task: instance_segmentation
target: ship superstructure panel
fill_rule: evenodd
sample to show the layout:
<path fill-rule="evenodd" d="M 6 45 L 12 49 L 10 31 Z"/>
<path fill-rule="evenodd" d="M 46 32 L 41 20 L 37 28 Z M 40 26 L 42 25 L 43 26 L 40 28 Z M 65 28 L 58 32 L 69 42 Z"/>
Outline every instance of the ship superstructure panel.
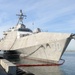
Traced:
<path fill-rule="evenodd" d="M 62 33 L 52 33 L 44 32 L 40 32 L 40 33 L 28 35 L 29 36 L 22 37 L 18 39 L 17 39 L 15 43 L 11 49 L 13 50 L 14 49 L 18 49 L 32 46 L 40 45 L 52 42 L 58 42 L 59 45 L 59 41 L 63 40 L 64 42 L 64 40 L 69 38 L 70 34 L 63 34 L 62 36 Z M 58 37 L 57 38 L 57 36 L 58 36 Z"/>

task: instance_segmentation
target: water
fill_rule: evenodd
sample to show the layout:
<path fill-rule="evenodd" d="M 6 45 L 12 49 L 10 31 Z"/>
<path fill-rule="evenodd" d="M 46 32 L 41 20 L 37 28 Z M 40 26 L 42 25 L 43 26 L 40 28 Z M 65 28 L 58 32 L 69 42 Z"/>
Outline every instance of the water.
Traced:
<path fill-rule="evenodd" d="M 65 52 L 63 56 L 62 57 L 63 60 L 64 58 L 65 62 L 63 65 L 59 66 L 47 66 L 33 67 L 19 67 L 22 69 L 26 71 L 28 71 L 36 75 L 75 75 L 75 52 Z M 32 64 L 33 64 L 37 63 L 35 64 L 39 63 L 40 63 L 40 62 L 27 59 L 20 58 L 22 59 L 17 61 L 19 62 L 16 63 L 25 64 L 29 64 L 27 63 Z M 42 62 L 41 61 L 41 63 L 42 63 Z"/>
<path fill-rule="evenodd" d="M 65 52 L 65 53 L 62 58 L 65 59 L 65 63 L 61 66 L 47 66 L 33 67 L 19 67 L 22 69 L 26 71 L 32 72 L 33 74 L 38 75 L 75 75 L 75 52 Z M 30 60 L 22 59 L 17 63 L 24 63 L 22 64 L 26 63 L 24 64 L 28 63 L 26 64 L 31 63 L 38 63 L 38 62 Z"/>
<path fill-rule="evenodd" d="M 61 66 L 61 70 L 63 71 L 64 75 L 75 75 L 75 52 L 65 52 L 65 53 L 62 58 L 65 59 L 65 63 Z"/>

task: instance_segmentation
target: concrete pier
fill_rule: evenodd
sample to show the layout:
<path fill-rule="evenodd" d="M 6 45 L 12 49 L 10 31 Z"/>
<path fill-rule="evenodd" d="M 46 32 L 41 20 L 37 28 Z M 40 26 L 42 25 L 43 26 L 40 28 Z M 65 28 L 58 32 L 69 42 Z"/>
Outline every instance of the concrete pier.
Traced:
<path fill-rule="evenodd" d="M 4 69 L 3 69 L 1 65 L 0 66 L 0 75 L 7 75 L 7 74 Z"/>
<path fill-rule="evenodd" d="M 17 69 L 16 65 L 15 65 L 7 60 L 5 59 L 0 59 L 0 64 L 7 73 L 7 74 L 16 75 L 16 71 Z"/>

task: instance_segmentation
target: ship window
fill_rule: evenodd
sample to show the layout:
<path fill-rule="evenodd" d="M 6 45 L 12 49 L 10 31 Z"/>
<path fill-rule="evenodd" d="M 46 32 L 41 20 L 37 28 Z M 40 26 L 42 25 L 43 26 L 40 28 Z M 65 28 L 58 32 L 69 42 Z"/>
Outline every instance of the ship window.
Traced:
<path fill-rule="evenodd" d="M 29 29 L 18 29 L 18 31 L 22 31 L 31 32 L 33 31 Z"/>
<path fill-rule="evenodd" d="M 20 37 L 28 36 L 30 34 L 20 34 Z"/>

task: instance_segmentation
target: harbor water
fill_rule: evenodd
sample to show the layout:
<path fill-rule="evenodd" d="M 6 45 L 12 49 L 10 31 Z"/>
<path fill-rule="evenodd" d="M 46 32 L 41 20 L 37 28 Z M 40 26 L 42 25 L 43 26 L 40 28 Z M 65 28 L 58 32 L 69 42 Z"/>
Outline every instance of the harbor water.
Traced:
<path fill-rule="evenodd" d="M 63 75 L 75 75 L 75 52 L 65 52 L 62 58 L 65 59 L 65 63 L 60 67 L 62 72 L 63 72 Z"/>
<path fill-rule="evenodd" d="M 64 58 L 65 62 L 63 65 L 59 66 L 39 66 L 25 67 L 19 67 L 22 69 L 26 71 L 28 71 L 36 75 L 75 75 L 75 52 L 65 52 L 63 56 L 62 57 L 63 60 Z M 20 63 L 23 64 L 29 64 L 27 63 L 31 64 L 34 63 L 32 64 L 36 63 L 40 63 L 39 62 L 27 59 L 20 59 L 22 60 L 18 61 L 19 65 Z"/>
<path fill-rule="evenodd" d="M 63 56 L 62 57 L 63 60 L 64 58 L 65 62 L 63 65 L 59 66 L 39 66 L 25 67 L 18 67 L 23 70 L 34 74 L 35 75 L 75 75 L 75 52 L 65 52 Z M 41 62 L 29 59 L 21 58 L 19 59 L 21 60 L 17 60 L 16 63 L 17 64 L 41 64 L 44 62 Z M 2 53 L 2 52 L 1 51 L 1 53 Z"/>

